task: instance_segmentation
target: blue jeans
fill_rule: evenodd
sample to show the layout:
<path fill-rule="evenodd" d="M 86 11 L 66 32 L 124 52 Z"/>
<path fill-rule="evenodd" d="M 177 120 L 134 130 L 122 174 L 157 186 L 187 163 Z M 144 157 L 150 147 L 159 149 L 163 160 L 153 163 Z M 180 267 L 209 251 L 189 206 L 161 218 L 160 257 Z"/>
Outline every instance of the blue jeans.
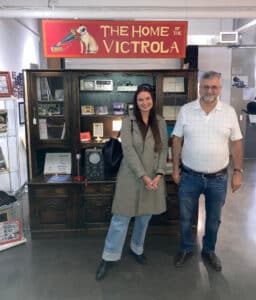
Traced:
<path fill-rule="evenodd" d="M 105 242 L 102 258 L 107 261 L 115 261 L 120 260 L 127 233 L 128 228 L 131 217 L 118 215 L 113 215 L 111 221 L 111 222 Z M 135 253 L 139 255 L 143 253 L 144 247 L 144 243 L 147 227 L 148 229 L 148 224 L 151 218 L 151 215 L 144 215 L 142 216 L 136 216 L 132 233 L 130 245 L 131 250 Z"/>
<path fill-rule="evenodd" d="M 205 197 L 205 208 L 206 212 L 205 227 L 205 231 L 202 244 L 202 252 L 207 253 L 215 251 L 215 248 L 219 226 L 221 222 L 221 211 L 225 201 L 227 189 L 227 174 L 214 177 L 206 177 L 203 175 L 194 174 L 182 172 L 178 195 L 179 196 L 180 216 L 181 240 L 181 250 L 189 252 L 193 252 L 194 243 L 192 237 L 192 226 L 196 211 L 198 207 L 199 198 L 202 193 Z"/>

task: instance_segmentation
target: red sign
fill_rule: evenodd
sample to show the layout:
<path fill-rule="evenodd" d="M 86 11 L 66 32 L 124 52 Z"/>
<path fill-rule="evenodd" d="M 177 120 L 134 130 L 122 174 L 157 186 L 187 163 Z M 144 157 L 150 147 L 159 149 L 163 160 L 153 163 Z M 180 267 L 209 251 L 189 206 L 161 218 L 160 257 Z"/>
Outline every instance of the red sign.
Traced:
<path fill-rule="evenodd" d="M 185 57 L 187 37 L 187 21 L 106 21 L 68 20 L 42 20 L 44 52 L 45 57 L 60 57 L 121 58 L 181 58 Z"/>

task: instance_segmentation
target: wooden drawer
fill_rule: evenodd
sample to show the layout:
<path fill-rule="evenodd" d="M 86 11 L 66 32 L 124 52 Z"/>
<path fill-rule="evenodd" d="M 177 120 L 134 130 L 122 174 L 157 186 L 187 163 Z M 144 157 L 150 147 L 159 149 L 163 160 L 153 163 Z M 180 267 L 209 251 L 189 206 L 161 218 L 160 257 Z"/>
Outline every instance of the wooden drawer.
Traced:
<path fill-rule="evenodd" d="M 115 185 L 114 183 L 102 183 L 96 184 L 92 183 L 88 183 L 88 185 L 85 189 L 85 194 L 109 194 L 113 195 L 114 191 Z"/>
<path fill-rule="evenodd" d="M 52 230 L 60 228 L 73 228 L 78 226 L 81 222 L 81 218 L 79 214 L 81 207 L 83 203 L 80 199 L 78 192 L 80 188 L 76 186 L 66 185 L 30 185 L 29 188 L 30 217 L 31 229 L 50 229 Z"/>
<path fill-rule="evenodd" d="M 43 198 L 60 196 L 66 196 L 68 193 L 68 188 L 66 187 L 60 186 L 56 187 L 54 186 L 50 187 L 48 186 L 46 187 L 34 188 L 30 188 L 31 194 L 36 198 Z"/>
<path fill-rule="evenodd" d="M 85 198 L 85 224 L 92 223 L 105 223 L 110 221 L 111 217 L 112 197 L 107 197 L 91 196 Z"/>
<path fill-rule="evenodd" d="M 68 207 L 70 207 L 71 203 L 68 198 L 50 198 L 46 199 L 42 199 L 38 200 L 38 216 L 40 225 L 45 224 L 67 224 L 68 217 L 67 212 Z"/>

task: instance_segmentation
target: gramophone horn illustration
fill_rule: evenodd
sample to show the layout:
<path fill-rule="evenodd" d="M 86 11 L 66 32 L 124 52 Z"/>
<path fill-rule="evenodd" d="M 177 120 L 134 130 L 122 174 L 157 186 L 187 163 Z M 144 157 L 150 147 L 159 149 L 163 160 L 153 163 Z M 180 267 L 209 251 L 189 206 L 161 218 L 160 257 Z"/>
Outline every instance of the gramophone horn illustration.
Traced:
<path fill-rule="evenodd" d="M 72 41 L 79 39 L 79 37 L 75 29 L 71 29 L 69 33 L 62 39 L 58 43 L 51 47 L 51 51 L 54 52 L 63 52 L 65 47 L 63 46 L 68 44 L 71 47 L 70 42 L 74 42 Z"/>
<path fill-rule="evenodd" d="M 80 42 L 80 54 L 98 53 L 98 48 L 99 48 L 97 43 L 95 39 L 87 30 L 86 26 L 82 25 L 81 25 L 76 29 L 71 29 L 70 33 L 65 36 L 62 40 L 55 45 L 51 47 L 51 51 L 54 52 L 63 52 L 65 47 L 63 46 L 68 43 L 70 43 L 69 44 L 75 40 L 79 40 Z"/>

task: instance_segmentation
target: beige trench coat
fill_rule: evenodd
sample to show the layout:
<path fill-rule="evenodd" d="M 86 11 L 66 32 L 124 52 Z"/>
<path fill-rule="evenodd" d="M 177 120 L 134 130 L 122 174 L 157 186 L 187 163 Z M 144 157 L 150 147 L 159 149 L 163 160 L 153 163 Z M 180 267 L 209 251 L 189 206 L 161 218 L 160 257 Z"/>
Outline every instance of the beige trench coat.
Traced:
<path fill-rule="evenodd" d="M 148 130 L 144 145 L 136 120 L 134 116 L 128 116 L 123 119 L 121 133 L 121 137 L 123 153 L 123 157 L 117 177 L 117 181 L 112 208 L 112 213 L 131 217 L 141 215 L 160 214 L 166 210 L 166 197 L 164 176 L 162 177 L 158 185 L 158 189 L 154 191 L 150 191 L 145 188 L 145 184 L 141 176 L 148 175 L 152 180 L 156 175 L 156 173 L 163 173 L 164 175 L 166 165 L 168 142 L 167 129 L 165 120 L 161 116 L 157 116 L 162 143 L 162 147 L 159 153 L 154 152 L 154 139 L 151 129 Z M 133 127 L 132 133 L 131 131 L 131 127 Z"/>

